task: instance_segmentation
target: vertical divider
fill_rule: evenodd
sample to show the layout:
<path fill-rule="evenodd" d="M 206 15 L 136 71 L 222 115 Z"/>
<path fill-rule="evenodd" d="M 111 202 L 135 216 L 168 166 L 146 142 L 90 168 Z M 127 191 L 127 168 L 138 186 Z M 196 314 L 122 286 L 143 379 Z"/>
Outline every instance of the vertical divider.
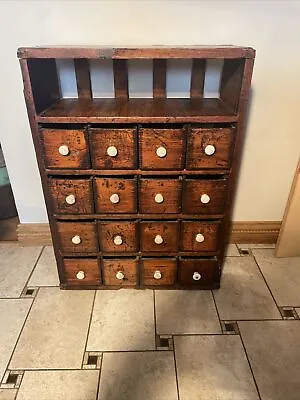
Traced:
<path fill-rule="evenodd" d="M 90 67 L 89 60 L 84 58 L 77 58 L 79 59 L 74 59 L 74 62 L 76 79 L 78 94 L 78 98 L 80 99 L 84 98 L 85 99 L 92 99 L 91 77 L 90 76 Z"/>
<path fill-rule="evenodd" d="M 166 78 L 167 64 L 167 60 L 165 59 L 153 59 L 153 98 L 166 98 Z"/>
<path fill-rule="evenodd" d="M 114 85 L 115 97 L 118 98 L 127 98 L 127 100 L 129 96 L 128 89 L 128 71 L 127 60 L 125 59 L 117 59 L 119 60 L 114 59 L 113 62 Z"/>
<path fill-rule="evenodd" d="M 206 59 L 193 59 L 192 66 L 191 80 L 190 91 L 190 97 L 193 98 L 203 98 L 204 85 L 205 79 Z"/>

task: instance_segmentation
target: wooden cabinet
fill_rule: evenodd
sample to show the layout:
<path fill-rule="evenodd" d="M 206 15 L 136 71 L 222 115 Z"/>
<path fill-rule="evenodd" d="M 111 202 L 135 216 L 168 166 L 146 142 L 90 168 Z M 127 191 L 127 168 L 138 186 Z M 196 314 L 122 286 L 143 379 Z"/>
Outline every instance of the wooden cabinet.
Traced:
<path fill-rule="evenodd" d="M 60 280 L 62 288 L 83 288 L 116 289 L 122 287 L 147 288 L 209 289 L 219 287 L 227 240 L 243 138 L 245 119 L 255 52 L 252 48 L 229 46 L 198 47 L 181 48 L 103 48 L 22 48 L 18 50 L 23 77 L 25 98 L 47 207 Z M 153 96 L 145 98 L 131 98 L 128 91 L 129 80 L 134 78 L 128 75 L 127 60 L 152 60 Z M 190 59 L 192 67 L 190 71 L 190 96 L 186 98 L 173 98 L 167 94 L 168 59 Z M 89 62 L 102 58 L 112 58 L 115 98 L 99 98 L 94 96 Z M 56 59 L 70 59 L 76 79 L 78 96 L 66 99 L 62 95 Z M 222 59 L 219 96 L 205 98 L 204 85 L 208 59 Z"/>

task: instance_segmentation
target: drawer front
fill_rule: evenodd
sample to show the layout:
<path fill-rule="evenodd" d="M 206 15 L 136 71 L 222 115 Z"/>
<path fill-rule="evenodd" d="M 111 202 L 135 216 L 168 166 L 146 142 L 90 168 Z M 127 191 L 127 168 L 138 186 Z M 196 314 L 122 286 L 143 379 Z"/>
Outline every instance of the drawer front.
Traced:
<path fill-rule="evenodd" d="M 95 197 L 96 211 L 99 213 L 134 213 L 137 211 L 136 202 L 136 180 L 132 179 L 104 178 L 95 178 Z"/>
<path fill-rule="evenodd" d="M 172 285 L 176 282 L 177 268 L 177 261 L 174 259 L 143 259 L 142 262 L 142 285 L 155 285 L 159 286 L 168 285 Z"/>
<path fill-rule="evenodd" d="M 137 286 L 137 259 L 103 259 L 103 274 L 104 284 L 108 286 Z"/>
<path fill-rule="evenodd" d="M 97 236 L 96 229 L 96 224 L 92 222 L 57 222 L 57 229 L 59 237 L 60 245 L 61 249 L 63 253 L 79 253 L 98 252 Z"/>
<path fill-rule="evenodd" d="M 227 180 L 223 179 L 217 180 L 197 180 L 187 179 L 184 185 L 183 208 L 183 212 L 189 214 L 220 214 L 224 212 L 226 200 L 227 188 Z"/>
<path fill-rule="evenodd" d="M 229 168 L 231 160 L 233 144 L 233 129 L 229 128 L 222 128 L 220 129 L 193 129 L 188 134 L 187 158 L 186 165 L 186 169 L 201 169 L 210 168 L 214 169 L 221 168 Z"/>
<path fill-rule="evenodd" d="M 92 181 L 89 179 L 54 179 L 52 178 L 48 180 L 48 184 L 52 203 L 53 212 L 59 214 L 89 214 L 94 212 L 93 194 L 92 187 Z"/>
<path fill-rule="evenodd" d="M 115 221 L 113 222 L 102 222 L 98 224 L 99 238 L 100 247 L 101 251 L 108 252 L 134 252 L 138 251 L 137 239 L 136 224 L 135 222 L 125 222 Z"/>
<path fill-rule="evenodd" d="M 92 129 L 90 134 L 91 148 L 91 159 L 93 168 L 98 169 L 132 169 L 136 168 L 136 160 L 137 156 L 136 147 L 136 129 Z"/>
<path fill-rule="evenodd" d="M 140 213 L 177 213 L 181 211 L 181 204 L 180 200 L 181 194 L 181 182 L 177 179 L 160 180 L 158 179 L 140 179 L 140 185 L 139 208 Z"/>
<path fill-rule="evenodd" d="M 65 276 L 68 284 L 75 285 L 81 285 L 79 286 L 88 285 L 97 285 L 101 284 L 101 278 L 99 265 L 97 259 L 90 259 L 86 258 L 72 259 L 65 258 L 64 261 Z"/>
<path fill-rule="evenodd" d="M 183 285 L 196 285 L 200 287 L 203 286 L 208 286 L 212 284 L 216 280 L 217 274 L 217 259 L 200 259 L 183 259 L 179 261 L 179 283 Z"/>
<path fill-rule="evenodd" d="M 182 169 L 183 165 L 183 155 L 184 151 L 183 146 L 183 131 L 180 129 L 140 129 L 139 133 L 140 141 L 140 163 L 141 169 L 152 170 Z"/>
<path fill-rule="evenodd" d="M 178 250 L 178 222 L 142 222 L 140 225 L 141 251 L 150 252 L 174 252 Z"/>
<path fill-rule="evenodd" d="M 45 164 L 46 168 L 71 168 L 82 169 L 90 167 L 89 152 L 88 147 L 87 134 L 82 130 L 47 129 L 41 129 L 41 137 L 44 153 Z"/>
<path fill-rule="evenodd" d="M 220 226 L 220 222 L 201 222 L 187 221 L 183 221 L 181 231 L 181 249 L 184 251 L 194 251 L 198 252 L 205 251 L 215 252 L 217 249 L 218 239 Z"/>

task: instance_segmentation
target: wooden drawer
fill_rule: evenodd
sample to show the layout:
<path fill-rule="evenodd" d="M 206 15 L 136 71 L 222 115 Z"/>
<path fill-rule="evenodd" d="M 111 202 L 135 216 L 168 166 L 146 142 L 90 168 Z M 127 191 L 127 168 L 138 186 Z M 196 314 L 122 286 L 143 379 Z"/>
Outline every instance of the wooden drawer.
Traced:
<path fill-rule="evenodd" d="M 221 214 L 225 211 L 227 188 L 227 179 L 186 179 L 184 184 L 183 197 L 183 212 L 189 214 Z"/>
<path fill-rule="evenodd" d="M 129 222 L 114 221 L 110 222 L 101 222 L 98 224 L 99 238 L 100 247 L 101 251 L 108 252 L 134 252 L 138 251 L 137 235 L 136 222 Z"/>
<path fill-rule="evenodd" d="M 140 182 L 139 209 L 140 213 L 158 213 L 177 213 L 181 211 L 181 181 L 177 179 L 141 179 Z"/>
<path fill-rule="evenodd" d="M 217 275 L 217 261 L 214 257 L 213 259 L 198 258 L 196 259 L 181 259 L 179 262 L 179 283 L 183 285 L 196 285 L 200 287 L 207 287 L 211 286 L 216 279 Z"/>
<path fill-rule="evenodd" d="M 44 152 L 44 160 L 46 168 L 71 168 L 82 169 L 90 167 L 89 151 L 88 146 L 87 135 L 85 131 L 81 130 L 51 129 L 41 129 L 41 139 Z"/>
<path fill-rule="evenodd" d="M 91 179 L 61 179 L 49 178 L 48 183 L 52 204 L 52 208 L 54 213 L 71 214 L 89 214 L 94 212 L 93 194 L 92 187 L 92 183 Z"/>
<path fill-rule="evenodd" d="M 178 228 L 178 222 L 141 222 L 140 227 L 141 247 L 141 251 L 150 252 L 174 252 L 178 250 L 178 235 L 179 237 Z"/>
<path fill-rule="evenodd" d="M 220 222 L 206 222 L 183 221 L 181 229 L 181 249 L 184 251 L 194 251 L 198 252 L 205 251 L 215 252 L 217 249 L 218 239 L 220 226 Z"/>
<path fill-rule="evenodd" d="M 137 156 L 136 147 L 136 129 L 92 129 L 90 134 L 91 150 L 91 159 L 93 168 L 98 169 L 132 169 L 136 168 L 136 160 Z"/>
<path fill-rule="evenodd" d="M 137 275 L 137 259 L 103 259 L 103 274 L 104 284 L 108 286 L 136 286 L 138 282 Z"/>
<path fill-rule="evenodd" d="M 75 285 L 85 286 L 86 285 L 97 285 L 101 284 L 101 279 L 100 270 L 97 259 L 83 258 L 65 258 L 64 261 L 65 276 L 68 284 Z"/>
<path fill-rule="evenodd" d="M 189 169 L 201 169 L 210 168 L 214 169 L 221 168 L 225 169 L 230 167 L 233 145 L 233 140 L 234 130 L 231 128 L 215 128 L 211 129 L 195 128 L 188 133 L 188 138 L 186 168 Z"/>
<path fill-rule="evenodd" d="M 58 232 L 61 251 L 64 253 L 86 253 L 97 252 L 98 248 L 96 228 L 96 224 L 93 222 L 57 222 L 57 230 Z"/>
<path fill-rule="evenodd" d="M 142 285 L 155 285 L 159 286 L 168 285 L 172 285 L 176 282 L 177 268 L 177 259 L 143 259 L 141 269 L 142 267 Z"/>
<path fill-rule="evenodd" d="M 136 202 L 136 179 L 108 178 L 95 178 L 95 198 L 96 212 L 101 213 L 134 213 L 137 211 Z"/>
<path fill-rule="evenodd" d="M 141 169 L 151 170 L 162 170 L 175 169 L 179 170 L 183 168 L 183 155 L 184 151 L 183 146 L 183 133 L 182 129 L 139 129 L 140 147 L 140 165 Z"/>

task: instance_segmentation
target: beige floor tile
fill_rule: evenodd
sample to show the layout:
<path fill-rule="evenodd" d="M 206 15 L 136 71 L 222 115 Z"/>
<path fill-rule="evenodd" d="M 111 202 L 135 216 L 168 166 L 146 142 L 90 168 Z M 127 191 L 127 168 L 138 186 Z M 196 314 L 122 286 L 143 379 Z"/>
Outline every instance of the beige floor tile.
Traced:
<path fill-rule="evenodd" d="M 28 279 L 38 257 L 41 251 L 42 247 L 22 247 L 17 245 L 5 244 L 0 243 L 0 266 L 1 270 L 0 291 L 0 297 L 19 297 Z"/>
<path fill-rule="evenodd" d="M 254 249 L 253 253 L 266 280 L 279 306 L 300 306 L 300 257 L 288 258 L 275 258 L 273 250 Z"/>
<path fill-rule="evenodd" d="M 296 311 L 300 319 L 300 308 L 295 308 Z"/>
<path fill-rule="evenodd" d="M 236 244 L 228 244 L 227 247 L 226 252 L 226 256 L 240 256 L 240 253 L 239 252 Z"/>
<path fill-rule="evenodd" d="M 253 258 L 254 257 L 227 257 L 225 263 L 221 284 L 221 288 L 214 291 L 215 298 L 220 317 L 220 319 L 225 320 L 254 319 L 281 318 L 280 314 L 265 283 Z"/>
<path fill-rule="evenodd" d="M 184 290 L 180 291 L 172 290 L 155 291 L 156 323 L 158 334 L 211 333 L 220 333 L 221 331 L 220 325 L 213 299 L 212 295 L 210 291 L 188 291 Z"/>
<path fill-rule="evenodd" d="M 138 291 L 127 289 L 122 289 L 117 291 L 111 290 L 97 292 L 92 318 L 87 347 L 87 351 L 108 351 L 137 350 L 150 350 L 155 348 L 154 310 L 153 297 L 153 292 L 150 290 Z"/>
<path fill-rule="evenodd" d="M 15 389 L 0 389 L 0 400 L 15 400 L 17 392 L 17 390 Z"/>
<path fill-rule="evenodd" d="M 10 364 L 10 369 L 41 369 L 45 368 L 54 369 L 65 369 L 80 368 L 83 356 L 88 328 L 92 307 L 94 291 L 65 291 L 53 287 L 49 288 L 41 288 L 36 298 L 18 343 Z"/>
<path fill-rule="evenodd" d="M 99 371 L 74 370 L 72 371 L 25 371 L 22 383 L 17 396 L 17 400 L 95 400 L 98 386 L 98 377 Z"/>
<path fill-rule="evenodd" d="M 56 262 L 54 255 L 53 247 L 50 246 L 45 247 L 39 260 L 37 264 L 29 281 L 28 286 L 59 286 L 59 281 Z"/>
<path fill-rule="evenodd" d="M 104 354 L 103 359 L 98 400 L 178 400 L 177 393 L 173 352 L 164 351 L 162 352 L 145 352 L 123 353 L 108 353 Z"/>
<path fill-rule="evenodd" d="M 258 321 L 248 322 L 238 323 L 250 362 L 261 396 L 262 400 L 299 400 L 300 394 L 300 321 Z"/>
<path fill-rule="evenodd" d="M 0 302 L 0 382 L 1 382 L 11 355 L 28 312 L 32 302 L 32 299 L 2 299 Z"/>
<path fill-rule="evenodd" d="M 204 335 L 200 336 L 187 336 L 175 337 L 175 356 L 176 360 L 180 399 L 186 400 L 259 400 L 258 396 L 248 363 L 243 348 L 241 341 L 239 336 L 227 335 Z"/>
<path fill-rule="evenodd" d="M 270 249 L 274 249 L 276 244 L 274 243 L 268 243 L 262 244 L 252 243 L 248 244 L 238 243 L 237 246 L 238 248 L 245 249 L 254 249 L 259 248 Z"/>

